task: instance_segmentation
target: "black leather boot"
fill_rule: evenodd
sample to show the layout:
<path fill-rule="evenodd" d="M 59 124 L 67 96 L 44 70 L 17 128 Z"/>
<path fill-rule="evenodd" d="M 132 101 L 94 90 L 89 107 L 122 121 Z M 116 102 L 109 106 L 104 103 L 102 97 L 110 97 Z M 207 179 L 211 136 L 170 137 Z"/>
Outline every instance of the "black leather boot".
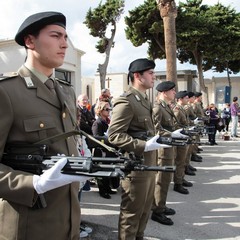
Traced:
<path fill-rule="evenodd" d="M 185 188 L 181 185 L 183 184 L 174 184 L 174 189 L 173 190 L 182 194 L 189 194 L 189 191 Z"/>

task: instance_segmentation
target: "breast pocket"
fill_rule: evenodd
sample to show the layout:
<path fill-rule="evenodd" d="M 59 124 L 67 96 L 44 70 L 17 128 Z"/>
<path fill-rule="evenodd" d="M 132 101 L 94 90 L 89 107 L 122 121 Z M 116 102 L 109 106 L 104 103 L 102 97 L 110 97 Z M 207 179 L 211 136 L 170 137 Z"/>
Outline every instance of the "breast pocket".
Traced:
<path fill-rule="evenodd" d="M 139 127 L 148 131 L 151 131 L 153 128 L 152 120 L 151 117 L 147 116 L 138 116 L 138 119 Z"/>
<path fill-rule="evenodd" d="M 26 139 L 30 142 L 33 142 L 45 139 L 49 136 L 54 135 L 53 133 L 55 132 L 54 129 L 56 129 L 56 125 L 54 119 L 50 116 L 36 116 L 38 117 L 34 117 L 26 119 L 23 121 L 25 131 L 27 134 L 29 139 Z"/>

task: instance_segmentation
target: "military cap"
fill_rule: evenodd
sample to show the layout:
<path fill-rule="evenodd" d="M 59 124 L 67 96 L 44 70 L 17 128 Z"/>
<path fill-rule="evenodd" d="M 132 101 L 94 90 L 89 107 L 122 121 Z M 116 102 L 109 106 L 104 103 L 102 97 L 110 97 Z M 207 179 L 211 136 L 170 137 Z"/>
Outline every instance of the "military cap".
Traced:
<path fill-rule="evenodd" d="M 38 31 L 48 25 L 53 24 L 59 25 L 65 28 L 66 26 L 66 20 L 65 16 L 61 13 L 57 12 L 51 12 L 42 12 L 34 14 L 30 16 L 26 19 L 25 20 L 20 27 L 15 37 L 15 41 L 21 46 L 25 46 L 24 37 L 28 35 Z"/>
<path fill-rule="evenodd" d="M 188 92 L 186 91 L 181 91 L 177 92 L 175 96 L 177 100 L 178 99 L 183 98 L 187 96 L 188 96 Z"/>
<path fill-rule="evenodd" d="M 174 88 L 175 87 L 175 83 L 172 81 L 164 81 L 160 83 L 159 83 L 156 88 L 157 91 L 162 92 L 168 91 Z"/>
<path fill-rule="evenodd" d="M 142 59 L 137 59 L 130 63 L 128 71 L 133 73 L 138 72 L 147 71 L 145 70 L 153 69 L 155 68 L 155 64 L 154 61 L 144 58 L 140 58 Z"/>
<path fill-rule="evenodd" d="M 195 96 L 194 92 L 190 92 L 192 91 L 188 92 L 188 97 L 190 98 L 194 96 Z"/>
<path fill-rule="evenodd" d="M 203 95 L 202 94 L 201 92 L 195 92 L 195 97 L 199 97 Z"/>

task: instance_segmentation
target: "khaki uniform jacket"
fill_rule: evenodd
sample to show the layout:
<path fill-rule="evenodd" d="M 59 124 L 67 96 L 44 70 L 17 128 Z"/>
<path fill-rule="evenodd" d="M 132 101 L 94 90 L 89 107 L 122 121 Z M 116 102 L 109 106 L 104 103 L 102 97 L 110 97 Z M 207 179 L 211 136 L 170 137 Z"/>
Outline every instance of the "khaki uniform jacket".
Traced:
<path fill-rule="evenodd" d="M 182 106 L 178 104 L 173 108 L 174 115 L 175 115 L 178 122 L 175 122 L 175 124 L 179 126 L 180 124 L 180 128 L 182 128 L 188 126 L 189 124 L 188 116 L 186 110 L 184 110 L 183 106 Z"/>
<path fill-rule="evenodd" d="M 198 116 L 200 118 L 205 116 L 204 111 L 202 107 L 202 104 L 199 102 L 195 102 L 193 105 L 193 109 L 197 118 Z"/>
<path fill-rule="evenodd" d="M 109 136 L 109 140 L 111 144 L 115 145 L 120 148 L 127 152 L 134 152 L 135 155 L 140 156 L 144 156 L 144 160 L 143 164 L 148 165 L 146 166 L 156 165 L 156 151 L 144 152 L 145 144 L 145 140 L 140 139 L 131 137 L 135 134 L 143 132 L 147 133 L 148 137 L 153 137 L 155 134 L 155 128 L 153 123 L 152 114 L 152 107 L 149 100 L 144 99 L 142 95 L 138 91 L 133 88 L 130 88 L 127 93 L 121 96 L 114 101 L 114 106 L 110 124 L 108 132 Z M 130 176 L 146 176 L 154 174 L 154 172 L 132 172 Z"/>
<path fill-rule="evenodd" d="M 184 109 L 187 113 L 187 114 L 189 121 L 190 125 L 194 125 L 194 124 L 193 120 L 196 119 L 197 116 L 196 115 L 193 108 L 192 104 L 188 103 L 190 104 L 184 105 L 183 109 L 184 107 Z"/>
<path fill-rule="evenodd" d="M 171 132 L 175 131 L 174 120 L 174 114 L 171 108 L 162 100 L 157 100 L 159 101 L 156 101 L 153 109 L 154 123 L 156 128 L 157 134 L 161 135 L 159 136 L 171 137 Z M 173 149 L 171 148 L 160 148 L 158 151 L 158 158 L 163 159 L 173 159 Z"/>
<path fill-rule="evenodd" d="M 78 197 L 79 183 L 64 186 L 48 192 L 44 193 L 47 205 L 47 208 L 37 209 L 32 208 L 36 200 L 37 196 L 32 183 L 32 174 L 21 171 L 15 171 L 9 167 L 0 163 L 0 239 L 17 240 L 39 240 L 45 239 L 58 240 L 79 239 L 80 211 Z M 56 84 L 56 90 L 59 100 L 48 89 L 43 83 L 26 68 L 21 67 L 17 76 L 6 79 L 0 81 L 0 130 L 1 134 L 0 143 L 0 157 L 3 155 L 5 145 L 16 142 L 29 143 L 33 143 L 61 133 L 75 129 L 76 117 L 76 104 L 74 91 L 71 86 L 58 82 Z M 49 155 L 55 155 L 58 153 L 68 155 L 79 155 L 76 146 L 76 142 L 72 136 L 68 139 L 59 141 L 49 145 Z"/>

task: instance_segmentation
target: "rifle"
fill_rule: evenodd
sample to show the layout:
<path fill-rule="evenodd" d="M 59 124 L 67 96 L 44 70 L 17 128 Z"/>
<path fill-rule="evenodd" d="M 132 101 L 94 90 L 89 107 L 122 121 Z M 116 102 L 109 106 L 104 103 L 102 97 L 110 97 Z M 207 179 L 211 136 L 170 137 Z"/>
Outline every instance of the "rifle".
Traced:
<path fill-rule="evenodd" d="M 164 144 L 174 146 L 184 146 L 189 143 L 188 142 L 187 140 L 189 139 L 178 138 L 168 137 L 160 137 L 157 139 L 157 143 L 162 144 Z"/>
<path fill-rule="evenodd" d="M 118 157 L 84 157 L 80 156 L 76 157 L 66 156 L 68 160 L 66 165 L 62 168 L 62 173 L 67 174 L 71 174 L 82 175 L 92 177 L 106 176 L 107 177 L 125 177 L 125 173 L 129 173 L 132 171 L 155 171 L 174 172 L 176 168 L 173 166 L 166 166 L 162 167 L 158 166 L 147 166 L 142 164 L 140 159 L 136 158 L 134 154 L 130 153 L 128 158 L 121 156 L 120 151 Z M 47 145 L 38 145 L 18 144 L 16 145 L 10 145 L 6 147 L 2 159 L 1 163 L 2 163 L 16 170 L 26 171 L 27 172 L 40 175 L 45 171 L 53 166 L 62 156 L 50 156 L 46 154 L 48 149 Z"/>
<path fill-rule="evenodd" d="M 158 137 L 157 142 L 160 144 L 164 144 L 174 146 L 183 146 L 187 144 L 186 141 L 186 139 L 180 138 L 164 137 L 159 136 L 159 139 Z M 134 133 L 129 134 L 134 138 L 136 138 L 146 141 L 150 139 L 149 135 L 148 137 L 148 132 L 138 132 Z"/>

